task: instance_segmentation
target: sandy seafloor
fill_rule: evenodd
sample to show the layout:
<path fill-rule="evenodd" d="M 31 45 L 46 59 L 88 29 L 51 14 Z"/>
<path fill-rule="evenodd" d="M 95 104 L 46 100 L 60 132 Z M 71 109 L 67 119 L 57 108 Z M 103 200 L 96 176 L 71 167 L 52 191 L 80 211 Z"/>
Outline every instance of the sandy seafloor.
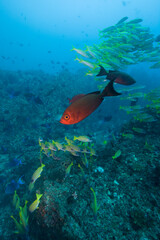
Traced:
<path fill-rule="evenodd" d="M 106 102 L 94 113 L 79 124 L 72 126 L 61 125 L 57 120 L 57 115 L 62 114 L 68 104 L 68 99 L 79 93 L 85 93 L 96 90 L 96 83 L 85 77 L 83 71 L 72 74 L 68 71 L 62 71 L 57 77 L 42 72 L 30 71 L 26 72 L 20 71 L 16 72 L 0 71 L 0 167 L 0 213 L 1 217 L 0 226 L 0 240 L 30 239 L 35 240 L 68 240 L 103 240 L 156 240 L 160 239 L 160 122 L 160 116 L 153 111 L 151 113 L 157 121 L 145 123 L 138 122 L 133 119 L 126 121 L 124 113 L 119 113 L 119 100 L 116 99 L 114 105 L 108 107 L 109 111 L 108 115 L 114 115 L 110 122 L 101 121 Z M 42 160 L 45 166 L 40 178 L 36 182 L 33 192 L 29 192 L 28 187 L 33 173 L 40 165 L 40 147 L 38 143 L 39 136 L 46 141 L 54 140 L 63 143 L 65 135 L 72 140 L 74 135 L 88 135 L 93 140 L 96 156 L 89 158 L 89 167 L 82 166 L 86 176 L 84 177 L 77 163 L 81 163 L 81 156 L 76 157 L 67 152 L 58 151 L 57 155 L 60 159 L 47 158 L 44 154 Z M 35 199 L 35 193 L 43 193 L 38 209 L 29 214 L 28 229 L 28 234 L 24 235 L 14 234 L 16 227 L 11 215 L 18 219 L 18 213 L 12 205 L 13 194 L 5 194 L 6 187 L 13 179 L 17 181 L 22 176 L 24 183 L 17 190 L 22 206 L 27 199 L 31 204 Z M 97 202 L 100 207 L 97 213 L 97 219 L 94 218 L 92 207 L 93 196 L 90 186 L 96 191 Z M 23 163 L 13 167 L 8 164 L 16 157 L 20 157 Z M 65 169 L 73 161 L 74 165 L 69 176 L 65 179 Z M 135 133 L 131 130 L 133 126 L 143 128 L 145 132 L 144 134 Z M 122 138 L 122 133 L 130 133 L 134 134 L 134 139 Z M 116 159 L 111 158 L 119 148 L 122 155 Z M 96 171 L 97 167 L 101 167 L 104 171 Z M 102 144 L 106 137 L 108 144 Z M 150 147 L 145 147 L 146 141 Z M 76 192 L 76 199 L 72 196 Z M 87 88 L 90 80 L 90 89 Z M 111 105 L 113 100 L 109 100 Z"/>

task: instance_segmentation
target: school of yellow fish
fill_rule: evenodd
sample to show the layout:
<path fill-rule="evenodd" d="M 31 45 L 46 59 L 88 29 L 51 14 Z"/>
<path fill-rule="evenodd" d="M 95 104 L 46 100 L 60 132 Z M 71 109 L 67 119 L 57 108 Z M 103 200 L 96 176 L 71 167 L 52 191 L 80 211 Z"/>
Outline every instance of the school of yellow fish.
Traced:
<path fill-rule="evenodd" d="M 141 25 L 143 19 L 135 19 L 128 21 L 128 17 L 124 17 L 117 23 L 113 26 L 108 27 L 99 32 L 100 43 L 92 46 L 87 46 L 84 50 L 73 48 L 72 50 L 82 57 L 74 59 L 81 63 L 90 68 L 90 70 L 85 74 L 88 75 L 93 76 L 97 74 L 99 65 L 101 65 L 107 70 L 116 70 L 123 69 L 130 65 L 136 64 L 142 62 L 147 62 L 151 63 L 150 68 L 160 68 L 160 42 L 156 41 L 156 37 L 151 32 L 149 28 Z"/>

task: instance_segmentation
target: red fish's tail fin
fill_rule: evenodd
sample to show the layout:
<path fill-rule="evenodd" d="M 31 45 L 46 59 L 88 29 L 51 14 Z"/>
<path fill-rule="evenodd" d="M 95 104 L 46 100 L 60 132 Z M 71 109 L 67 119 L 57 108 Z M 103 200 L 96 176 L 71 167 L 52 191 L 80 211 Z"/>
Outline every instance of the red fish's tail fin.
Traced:
<path fill-rule="evenodd" d="M 101 97 L 112 96 L 117 96 L 122 94 L 117 92 L 116 92 L 113 86 L 114 80 L 111 80 L 102 92 L 101 95 Z"/>
<path fill-rule="evenodd" d="M 107 71 L 105 70 L 103 66 L 99 65 L 100 66 L 100 70 L 99 73 L 95 76 L 103 76 L 107 75 Z"/>

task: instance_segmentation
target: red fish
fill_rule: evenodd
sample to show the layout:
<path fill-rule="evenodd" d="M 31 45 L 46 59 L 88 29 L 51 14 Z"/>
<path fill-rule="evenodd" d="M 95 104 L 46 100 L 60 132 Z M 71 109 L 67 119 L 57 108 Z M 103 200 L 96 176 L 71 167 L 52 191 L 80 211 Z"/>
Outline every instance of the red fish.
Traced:
<path fill-rule="evenodd" d="M 79 94 L 75 96 L 71 99 L 68 98 L 69 102 L 69 103 L 73 103 L 75 101 L 79 99 L 86 94 Z"/>
<path fill-rule="evenodd" d="M 100 72 L 95 76 L 104 76 L 105 74 L 106 78 L 106 79 L 110 80 L 114 80 L 115 83 L 118 83 L 124 85 L 131 85 L 137 82 L 132 78 L 132 77 L 127 74 L 123 72 L 118 71 L 110 70 L 107 72 L 100 64 Z"/>
<path fill-rule="evenodd" d="M 74 124 L 79 122 L 86 118 L 88 116 L 94 111 L 95 111 L 102 102 L 104 98 L 104 97 L 111 96 L 116 96 L 121 94 L 119 93 L 118 93 L 114 90 L 113 85 L 113 81 L 112 79 L 102 92 L 98 91 L 90 93 L 80 97 L 76 100 L 72 102 L 70 106 L 65 110 L 60 120 L 60 123 L 68 125 Z"/>

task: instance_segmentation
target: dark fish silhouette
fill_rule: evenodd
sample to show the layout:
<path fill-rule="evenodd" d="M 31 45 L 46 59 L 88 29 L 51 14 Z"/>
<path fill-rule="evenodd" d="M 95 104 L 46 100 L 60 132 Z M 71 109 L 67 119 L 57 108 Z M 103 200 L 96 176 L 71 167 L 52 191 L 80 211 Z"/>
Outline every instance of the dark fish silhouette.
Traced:
<path fill-rule="evenodd" d="M 123 72 L 111 70 L 107 71 L 100 65 L 100 72 L 95 76 L 106 76 L 106 79 L 110 80 L 114 80 L 115 83 L 118 83 L 124 85 L 131 85 L 135 83 L 136 81 L 129 75 Z"/>

